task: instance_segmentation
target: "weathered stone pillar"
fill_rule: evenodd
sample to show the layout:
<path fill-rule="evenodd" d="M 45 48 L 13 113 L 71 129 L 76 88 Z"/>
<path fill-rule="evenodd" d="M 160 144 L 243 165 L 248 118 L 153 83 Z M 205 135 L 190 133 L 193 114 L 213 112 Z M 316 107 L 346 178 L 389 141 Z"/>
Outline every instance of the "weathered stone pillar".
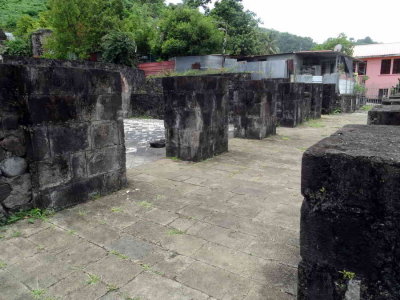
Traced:
<path fill-rule="evenodd" d="M 337 108 L 338 110 L 337 104 L 337 100 L 336 85 L 334 84 L 323 84 L 322 101 L 322 114 L 329 114 L 333 113 Z"/>
<path fill-rule="evenodd" d="M 384 105 L 382 106 L 376 106 L 371 110 L 369 111 L 368 116 L 368 124 L 371 125 L 400 125 L 400 105 Z"/>
<path fill-rule="evenodd" d="M 302 83 L 283 83 L 279 85 L 281 102 L 281 110 L 277 117 L 280 125 L 286 127 L 296 127 L 308 118 L 310 114 L 311 106 L 311 96 L 310 92 L 305 93 L 306 84 Z"/>
<path fill-rule="evenodd" d="M 265 81 L 257 80 L 259 81 L 245 81 L 239 82 L 231 96 L 233 98 L 230 102 L 231 108 L 233 114 L 234 132 L 234 137 L 238 138 L 255 139 L 263 139 L 270 135 L 276 134 L 276 103 L 271 92 L 267 90 Z"/>
<path fill-rule="evenodd" d="M 35 207 L 61 209 L 118 190 L 126 184 L 126 174 L 124 136 L 122 116 L 121 81 L 119 73 L 104 70 L 56 67 L 45 67 L 29 65 L 14 65 L 0 64 L 0 218 L 14 211 Z"/>
<path fill-rule="evenodd" d="M 165 78 L 163 82 L 165 105 L 166 149 L 168 157 L 176 157 L 183 160 L 190 161 L 201 161 L 222 153 L 228 151 L 228 91 L 227 78 L 212 76 L 190 76 L 188 77 L 175 77 Z"/>
<path fill-rule="evenodd" d="M 302 206 L 300 251 L 302 260 L 299 266 L 298 300 L 313 299 L 335 300 L 348 299 L 400 299 L 400 147 L 400 128 L 395 126 L 382 126 L 348 125 L 330 137 L 320 142 L 306 151 L 303 157 L 302 182 L 302 192 L 305 198 Z"/>
<path fill-rule="evenodd" d="M 310 93 L 311 91 L 311 106 L 310 113 L 309 117 L 312 119 L 317 119 L 321 118 L 322 110 L 323 89 L 323 85 L 321 84 L 311 84 Z"/>

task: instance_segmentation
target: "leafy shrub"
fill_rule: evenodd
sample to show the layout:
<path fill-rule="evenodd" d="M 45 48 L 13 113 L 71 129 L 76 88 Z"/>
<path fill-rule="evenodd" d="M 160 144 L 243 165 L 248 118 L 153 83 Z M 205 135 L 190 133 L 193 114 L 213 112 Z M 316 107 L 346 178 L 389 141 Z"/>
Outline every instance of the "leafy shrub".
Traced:
<path fill-rule="evenodd" d="M 28 57 L 32 56 L 32 51 L 30 42 L 27 40 L 19 38 L 16 38 L 18 39 L 7 41 L 5 43 L 5 47 L 3 53 L 3 54 L 11 56 L 24 56 Z"/>
<path fill-rule="evenodd" d="M 103 51 L 102 58 L 106 62 L 125 65 L 130 66 L 134 66 L 136 59 L 136 44 L 132 34 L 127 32 L 119 32 L 115 31 L 103 36 L 101 46 Z"/>

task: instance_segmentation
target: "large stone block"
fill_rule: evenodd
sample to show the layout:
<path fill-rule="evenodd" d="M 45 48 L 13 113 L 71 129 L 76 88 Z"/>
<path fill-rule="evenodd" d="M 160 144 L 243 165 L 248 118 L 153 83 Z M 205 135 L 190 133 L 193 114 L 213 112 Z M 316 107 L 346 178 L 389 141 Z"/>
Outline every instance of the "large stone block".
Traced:
<path fill-rule="evenodd" d="M 330 137 L 320 142 L 306 151 L 303 158 L 302 183 L 302 192 L 304 196 L 301 219 L 301 253 L 302 261 L 299 266 L 299 282 L 298 299 L 318 299 L 331 300 L 347 299 L 351 289 L 358 295 L 358 299 L 400 299 L 400 278 L 398 274 L 400 267 L 400 151 L 398 145 L 400 141 L 400 128 L 393 126 L 376 126 L 348 125 Z"/>
<path fill-rule="evenodd" d="M 5 180 L 5 182 L 11 187 L 11 191 L 8 197 L 2 201 L 2 205 L 9 211 L 13 212 L 25 209 L 31 208 L 32 195 L 31 192 L 32 188 L 31 181 L 31 177 L 29 173 L 24 174 L 24 175 Z"/>
<path fill-rule="evenodd" d="M 57 156 L 48 160 L 37 162 L 31 164 L 32 171 L 35 175 L 33 180 L 34 186 L 41 190 L 56 186 L 60 186 L 65 184 L 71 180 L 71 164 L 68 156 Z"/>
<path fill-rule="evenodd" d="M 368 124 L 371 125 L 400 125 L 400 105 L 383 105 L 381 106 L 376 106 L 371 110 L 369 111 L 368 116 Z"/>
<path fill-rule="evenodd" d="M 116 121 L 112 122 L 108 122 L 94 123 L 92 126 L 91 139 L 92 137 L 92 148 L 103 148 L 109 146 L 117 145 L 120 144 L 119 139 L 118 125 Z"/>
<path fill-rule="evenodd" d="M 90 145 L 90 138 L 89 123 L 67 123 L 60 125 L 53 125 L 48 127 L 48 132 L 51 150 L 52 155 L 58 155 L 67 153 L 72 152 L 78 152 L 84 150 L 89 149 Z"/>
<path fill-rule="evenodd" d="M 164 88 L 165 110 L 166 144 L 167 156 L 173 157 L 177 157 L 183 160 L 198 161 L 206 159 L 222 153 L 227 150 L 228 136 L 228 92 L 226 79 L 217 77 L 211 77 L 202 76 L 198 77 L 182 77 L 166 78 L 163 82 Z"/>
<path fill-rule="evenodd" d="M 280 100 L 281 106 L 278 115 L 277 113 L 278 122 L 281 126 L 290 127 L 296 127 L 310 117 L 311 107 L 311 91 L 307 91 L 307 89 L 310 90 L 311 85 L 302 83 L 282 83 L 279 85 L 280 95 Z"/>
<path fill-rule="evenodd" d="M 114 146 L 112 147 L 104 148 L 87 152 L 87 164 L 88 176 L 94 176 L 122 169 L 126 166 L 124 164 L 125 152 L 125 148 L 121 146 Z"/>
<path fill-rule="evenodd" d="M 276 133 L 276 102 L 271 91 L 267 90 L 268 85 L 266 81 L 245 81 L 239 83 L 230 95 L 230 106 L 231 119 L 234 125 L 234 137 L 240 138 L 257 139 L 262 139 L 268 136 Z"/>

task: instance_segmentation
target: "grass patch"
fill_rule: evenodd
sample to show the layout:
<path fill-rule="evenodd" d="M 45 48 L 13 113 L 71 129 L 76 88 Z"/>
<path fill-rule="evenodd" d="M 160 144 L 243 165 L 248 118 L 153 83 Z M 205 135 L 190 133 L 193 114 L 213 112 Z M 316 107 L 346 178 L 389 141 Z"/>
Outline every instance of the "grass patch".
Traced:
<path fill-rule="evenodd" d="M 152 208 L 153 206 L 153 204 L 149 202 L 145 201 L 140 201 L 142 202 L 138 202 L 138 205 L 143 207 L 146 208 Z"/>
<path fill-rule="evenodd" d="M 169 159 L 173 161 L 182 161 L 177 157 L 166 157 Z"/>
<path fill-rule="evenodd" d="M 87 279 L 86 284 L 91 285 L 97 284 L 100 280 L 100 277 L 98 275 L 92 274 L 88 274 L 88 281 Z"/>
<path fill-rule="evenodd" d="M 303 152 L 307 150 L 309 148 L 303 147 L 298 147 L 297 149 Z"/>
<path fill-rule="evenodd" d="M 186 233 L 182 231 L 177 229 L 172 229 L 168 231 L 168 235 L 172 236 L 175 235 L 182 235 Z"/>
<path fill-rule="evenodd" d="M 47 217 L 54 215 L 54 211 L 50 210 L 42 210 L 38 208 L 37 208 L 25 211 L 20 211 L 10 215 L 4 223 L 5 224 L 0 224 L 1 225 L 9 225 L 17 222 L 21 220 L 28 220 L 29 223 L 33 223 L 37 220 L 47 221 Z"/>
<path fill-rule="evenodd" d="M 13 238 L 21 237 L 22 235 L 23 234 L 19 231 L 14 231 L 11 235 L 12 239 Z"/>
<path fill-rule="evenodd" d="M 290 138 L 286 136 L 282 136 L 281 139 L 286 141 L 289 140 L 290 140 Z"/>
<path fill-rule="evenodd" d="M 143 270 L 147 271 L 151 271 L 151 266 L 147 264 L 142 264 L 141 266 Z"/>
<path fill-rule="evenodd" d="M 361 107 L 361 110 L 366 111 L 370 111 L 373 107 L 373 105 L 365 105 Z"/>
<path fill-rule="evenodd" d="M 121 259 L 125 260 L 129 259 L 129 257 L 118 252 L 119 251 L 111 250 L 109 253 Z"/>
<path fill-rule="evenodd" d="M 123 212 L 123 209 L 117 207 L 113 207 L 112 209 L 111 207 L 111 211 L 115 213 L 118 213 Z"/>
<path fill-rule="evenodd" d="M 46 290 L 40 289 L 36 289 L 31 291 L 32 296 L 34 299 L 38 299 L 38 300 L 42 299 L 42 297 L 46 294 Z"/>
<path fill-rule="evenodd" d="M 110 284 L 106 286 L 108 287 L 107 288 L 108 292 L 112 292 L 118 290 L 119 288 L 119 287 L 115 285 Z"/>
<path fill-rule="evenodd" d="M 324 128 L 325 126 L 324 124 L 317 120 L 310 120 L 305 123 L 306 126 L 314 128 Z"/>
<path fill-rule="evenodd" d="M 5 262 L 1 261 L 0 262 L 0 270 L 5 268 L 7 265 Z"/>

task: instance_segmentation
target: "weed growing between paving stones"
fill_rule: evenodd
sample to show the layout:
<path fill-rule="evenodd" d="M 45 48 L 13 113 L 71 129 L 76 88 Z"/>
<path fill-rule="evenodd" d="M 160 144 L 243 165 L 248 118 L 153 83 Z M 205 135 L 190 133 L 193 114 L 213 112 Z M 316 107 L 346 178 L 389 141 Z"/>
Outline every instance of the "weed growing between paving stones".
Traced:
<path fill-rule="evenodd" d="M 41 289 L 35 289 L 37 290 L 32 290 L 31 293 L 34 299 L 38 299 L 38 300 L 42 299 L 46 292 L 45 290 Z"/>
<path fill-rule="evenodd" d="M 115 213 L 123 212 L 123 210 L 122 209 L 117 207 L 113 207 L 112 209 L 111 207 L 111 211 Z"/>
<path fill-rule="evenodd" d="M 5 262 L 1 261 L 0 262 L 0 270 L 5 268 L 7 265 Z"/>
<path fill-rule="evenodd" d="M 88 274 L 89 279 L 85 282 L 89 285 L 92 285 L 98 283 L 100 281 L 100 277 L 94 274 Z"/>
<path fill-rule="evenodd" d="M 14 231 L 11 236 L 12 238 L 16 238 L 21 236 L 23 234 L 19 231 Z"/>
<path fill-rule="evenodd" d="M 186 233 L 182 231 L 177 229 L 172 229 L 168 231 L 168 235 L 172 236 L 173 235 L 181 235 Z"/>
<path fill-rule="evenodd" d="M 138 206 L 139 205 L 145 208 L 152 208 L 153 206 L 153 204 L 149 202 L 145 201 L 140 201 L 142 202 L 138 202 Z"/>
<path fill-rule="evenodd" d="M 42 210 L 38 208 L 37 208 L 25 211 L 20 211 L 10 215 L 7 219 L 4 224 L 0 224 L 1 225 L 9 225 L 17 222 L 21 220 L 27 219 L 29 223 L 33 223 L 37 220 L 47 221 L 47 217 L 54 215 L 54 211 L 50 210 Z"/>
<path fill-rule="evenodd" d="M 113 250 L 109 251 L 109 253 L 121 259 L 125 260 L 129 258 L 128 256 L 122 254 L 117 251 Z"/>
<path fill-rule="evenodd" d="M 119 287 L 115 285 L 110 284 L 106 286 L 108 287 L 107 288 L 108 292 L 112 292 L 118 290 L 119 288 Z"/>
<path fill-rule="evenodd" d="M 281 139 L 287 141 L 285 140 L 290 140 L 290 138 L 286 136 L 282 136 Z"/>

